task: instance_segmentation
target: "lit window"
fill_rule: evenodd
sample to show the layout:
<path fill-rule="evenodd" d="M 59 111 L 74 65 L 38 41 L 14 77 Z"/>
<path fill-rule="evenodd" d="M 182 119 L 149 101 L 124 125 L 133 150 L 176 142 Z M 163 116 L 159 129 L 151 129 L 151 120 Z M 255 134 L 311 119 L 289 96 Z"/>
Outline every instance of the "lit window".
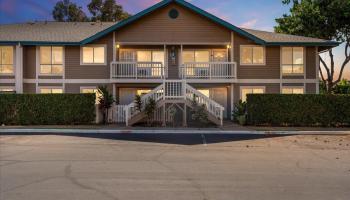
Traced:
<path fill-rule="evenodd" d="M 263 65 L 265 62 L 265 56 L 264 47 L 256 46 L 241 46 L 241 54 L 240 60 L 241 64 L 248 65 L 250 64 L 255 65 Z"/>
<path fill-rule="evenodd" d="M 13 52 L 13 47 L 11 46 L 0 46 L 0 74 L 13 74 L 14 72 L 14 68 L 13 61 L 14 57 Z"/>
<path fill-rule="evenodd" d="M 88 46 L 86 47 L 82 47 L 82 55 L 83 59 L 82 60 L 82 64 L 104 64 L 106 63 L 105 52 L 105 47 L 103 46 Z"/>
<path fill-rule="evenodd" d="M 164 52 L 162 51 L 154 51 L 148 50 L 150 51 L 137 51 L 136 54 L 137 58 L 137 62 L 142 62 L 138 64 L 138 66 L 141 71 L 139 71 L 139 72 L 141 76 L 144 75 L 150 74 L 153 76 L 161 76 L 162 72 L 162 67 L 163 65 L 164 67 Z M 153 64 L 153 65 L 141 63 L 144 62 L 162 63 L 162 65 L 161 67 L 159 64 Z M 145 67 L 152 67 L 152 69 L 141 69 Z"/>
<path fill-rule="evenodd" d="M 227 51 L 225 50 L 213 50 L 213 62 L 227 62 Z"/>
<path fill-rule="evenodd" d="M 95 104 L 99 104 L 99 100 L 102 95 L 101 94 L 98 90 L 99 89 L 95 88 L 91 87 L 93 88 L 81 88 L 81 93 L 85 94 L 90 93 L 95 93 L 96 95 Z"/>
<path fill-rule="evenodd" d="M 0 94 L 3 93 L 15 93 L 15 89 L 11 88 L 0 88 Z"/>
<path fill-rule="evenodd" d="M 300 87 L 283 87 L 282 90 L 282 94 L 304 94 L 304 88 Z"/>
<path fill-rule="evenodd" d="M 209 62 L 210 58 L 210 52 L 207 50 L 194 50 L 192 51 L 188 50 L 184 50 L 182 54 L 183 61 L 184 63 L 195 62 Z"/>
<path fill-rule="evenodd" d="M 137 90 L 137 95 L 142 96 L 147 94 L 152 90 L 146 89 L 139 89 L 141 90 Z"/>
<path fill-rule="evenodd" d="M 265 93 L 265 89 L 262 87 L 251 87 L 247 88 L 242 88 L 241 91 L 241 99 L 244 103 L 247 99 L 247 95 L 250 94 L 261 94 Z"/>
<path fill-rule="evenodd" d="M 63 93 L 63 89 L 59 88 L 41 88 L 40 91 L 41 94 L 59 94 Z"/>
<path fill-rule="evenodd" d="M 283 47 L 282 50 L 282 73 L 285 74 L 303 74 L 304 72 L 304 61 L 303 48 L 301 47 Z"/>
<path fill-rule="evenodd" d="M 45 75 L 49 74 L 60 75 L 63 73 L 63 47 L 46 46 L 42 46 L 41 48 L 40 46 L 40 74 L 45 74 Z"/>
<path fill-rule="evenodd" d="M 210 93 L 209 89 L 199 89 L 197 90 L 206 96 L 206 97 L 210 97 Z"/>

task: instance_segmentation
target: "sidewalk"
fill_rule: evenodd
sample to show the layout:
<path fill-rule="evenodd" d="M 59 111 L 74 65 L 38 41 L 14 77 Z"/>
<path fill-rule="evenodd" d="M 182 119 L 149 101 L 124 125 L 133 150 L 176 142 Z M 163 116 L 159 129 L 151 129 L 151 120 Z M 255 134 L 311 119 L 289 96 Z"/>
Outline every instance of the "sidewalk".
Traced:
<path fill-rule="evenodd" d="M 54 133 L 67 134 L 94 134 L 98 133 L 103 134 L 159 134 L 163 133 L 168 134 L 269 134 L 267 135 L 276 134 L 290 135 L 303 134 L 324 134 L 329 135 L 350 134 L 350 127 L 346 128 L 333 128 L 311 127 L 245 127 L 232 123 L 225 123 L 223 127 L 219 128 L 182 128 L 162 127 L 126 127 L 122 125 L 73 125 L 69 126 L 67 125 L 27 126 L 0 126 L 0 134 L 56 134 Z"/>

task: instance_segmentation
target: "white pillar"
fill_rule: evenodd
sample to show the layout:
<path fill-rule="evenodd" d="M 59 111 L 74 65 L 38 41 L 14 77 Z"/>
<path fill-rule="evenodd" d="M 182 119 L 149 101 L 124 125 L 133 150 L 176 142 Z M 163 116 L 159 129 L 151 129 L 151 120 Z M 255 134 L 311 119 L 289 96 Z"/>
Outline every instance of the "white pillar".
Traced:
<path fill-rule="evenodd" d="M 231 100 L 230 98 L 231 106 L 231 111 L 230 116 L 231 120 L 233 120 L 232 111 L 233 113 L 234 107 L 234 84 L 231 84 L 230 89 Z"/>
<path fill-rule="evenodd" d="M 15 85 L 16 93 L 23 93 L 23 48 L 19 43 L 17 46 L 16 44 L 15 57 L 16 57 L 15 64 Z"/>
<path fill-rule="evenodd" d="M 164 63 L 163 70 L 163 74 L 165 78 L 168 78 L 168 68 L 167 53 L 166 46 L 164 43 Z"/>
<path fill-rule="evenodd" d="M 112 90 L 113 99 L 116 101 L 117 96 L 116 93 L 116 84 L 115 83 L 111 84 L 113 85 L 113 90 L 112 88 L 113 92 Z"/>

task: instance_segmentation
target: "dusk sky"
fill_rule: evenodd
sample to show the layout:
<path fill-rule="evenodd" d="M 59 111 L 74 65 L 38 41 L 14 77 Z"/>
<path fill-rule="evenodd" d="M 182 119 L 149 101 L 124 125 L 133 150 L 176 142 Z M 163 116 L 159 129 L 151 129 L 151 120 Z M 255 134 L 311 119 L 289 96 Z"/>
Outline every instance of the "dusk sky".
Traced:
<path fill-rule="evenodd" d="M 262 30 L 273 31 L 273 28 L 276 24 L 274 19 L 281 16 L 289 10 L 288 6 L 282 4 L 280 0 L 200 0 L 191 0 L 190 2 L 199 7 L 233 24 L 237 26 Z M 0 24 L 16 23 L 39 20 L 39 21 L 48 20 L 52 20 L 51 12 L 53 7 L 58 0 L 0 0 Z M 161 0 L 117 0 L 118 3 L 122 4 L 125 10 L 130 13 L 134 14 L 160 1 Z M 344 58 L 343 52 L 345 47 L 341 46 L 335 50 L 337 63 Z M 70 0 L 81 6 L 88 15 L 88 12 L 85 6 L 92 0 Z M 347 65 L 345 73 L 346 77 L 350 80 L 350 65 Z"/>

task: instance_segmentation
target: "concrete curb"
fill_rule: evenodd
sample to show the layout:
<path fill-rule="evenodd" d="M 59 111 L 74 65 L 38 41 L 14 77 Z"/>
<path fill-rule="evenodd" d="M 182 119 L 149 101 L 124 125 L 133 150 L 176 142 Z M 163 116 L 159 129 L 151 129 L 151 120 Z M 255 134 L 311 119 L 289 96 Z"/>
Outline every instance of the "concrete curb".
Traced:
<path fill-rule="evenodd" d="M 350 131 L 240 131 L 218 130 L 202 130 L 198 129 L 180 130 L 175 129 L 163 130 L 156 129 L 146 130 L 137 130 L 129 129 L 131 130 L 125 129 L 121 130 L 119 129 L 115 130 L 109 129 L 55 129 L 51 128 L 35 129 L 17 129 L 0 129 L 0 135 L 13 134 L 74 134 L 133 134 L 243 134 L 266 135 L 350 135 Z"/>

